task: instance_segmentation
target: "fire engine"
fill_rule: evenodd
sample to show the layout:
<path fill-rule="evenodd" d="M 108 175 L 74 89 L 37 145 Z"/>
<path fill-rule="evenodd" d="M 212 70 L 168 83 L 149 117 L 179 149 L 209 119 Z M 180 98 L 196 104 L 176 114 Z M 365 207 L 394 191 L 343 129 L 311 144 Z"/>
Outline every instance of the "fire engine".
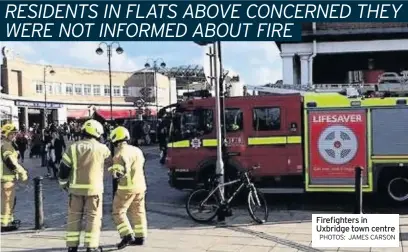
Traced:
<path fill-rule="evenodd" d="M 395 202 L 403 202 L 408 200 L 408 117 L 407 97 L 367 98 L 336 93 L 302 92 L 281 94 L 254 96 L 230 97 L 225 100 L 225 119 L 228 160 L 226 167 L 226 177 L 233 177 L 241 170 L 256 166 L 261 167 L 254 171 L 254 180 L 263 193 L 349 192 L 354 192 L 354 171 L 357 166 L 363 167 L 363 191 L 369 193 L 382 193 Z M 173 111 L 166 161 L 166 166 L 169 171 L 169 182 L 172 187 L 179 189 L 191 189 L 207 181 L 215 173 L 216 157 L 216 134 L 214 98 L 188 100 L 178 104 Z"/>

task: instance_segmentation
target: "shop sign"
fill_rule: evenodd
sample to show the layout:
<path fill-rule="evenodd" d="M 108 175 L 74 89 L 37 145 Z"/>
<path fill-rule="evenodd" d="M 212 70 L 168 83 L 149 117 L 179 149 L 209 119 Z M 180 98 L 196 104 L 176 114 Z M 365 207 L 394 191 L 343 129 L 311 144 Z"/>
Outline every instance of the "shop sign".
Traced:
<path fill-rule="evenodd" d="M 24 107 L 37 108 L 45 108 L 45 104 L 44 102 L 28 101 L 15 101 L 15 105 L 18 106 Z M 55 109 L 62 108 L 62 104 L 56 103 L 47 103 L 47 108 Z"/>

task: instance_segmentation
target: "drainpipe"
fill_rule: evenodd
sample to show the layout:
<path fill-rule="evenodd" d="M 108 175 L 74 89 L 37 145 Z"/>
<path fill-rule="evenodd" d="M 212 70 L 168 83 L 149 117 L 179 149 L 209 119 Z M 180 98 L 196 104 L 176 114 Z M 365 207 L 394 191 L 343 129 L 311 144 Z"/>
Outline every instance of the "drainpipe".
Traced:
<path fill-rule="evenodd" d="M 313 85 L 313 60 L 317 53 L 317 46 L 316 39 L 314 39 L 313 42 L 313 49 L 312 54 L 309 58 L 308 62 L 309 66 L 309 87 L 312 87 Z M 312 25 L 313 31 L 314 36 L 316 32 L 316 22 L 313 22 Z"/>

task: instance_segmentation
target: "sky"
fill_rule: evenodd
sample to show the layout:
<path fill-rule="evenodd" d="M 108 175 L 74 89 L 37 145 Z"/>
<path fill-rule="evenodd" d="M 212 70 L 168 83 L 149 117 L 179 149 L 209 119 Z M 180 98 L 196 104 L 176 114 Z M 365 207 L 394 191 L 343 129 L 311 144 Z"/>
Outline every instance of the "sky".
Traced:
<path fill-rule="evenodd" d="M 277 81 L 282 78 L 282 73 L 281 60 L 278 49 L 274 42 L 222 42 L 222 53 L 224 68 L 235 74 L 239 74 L 243 83 L 247 85 L 260 85 Z M 6 46 L 12 50 L 13 54 L 33 63 L 70 66 L 104 70 L 108 68 L 106 54 L 98 55 L 94 52 L 98 46 L 99 42 L 0 42 L 0 46 Z M 204 65 L 205 55 L 205 49 L 191 42 L 123 42 L 119 44 L 124 49 L 124 53 L 120 55 L 114 53 L 112 59 L 112 69 L 120 71 L 135 71 L 143 68 L 148 59 L 157 59 L 161 57 L 168 67 L 195 64 Z M 107 47 L 101 47 L 105 50 Z"/>

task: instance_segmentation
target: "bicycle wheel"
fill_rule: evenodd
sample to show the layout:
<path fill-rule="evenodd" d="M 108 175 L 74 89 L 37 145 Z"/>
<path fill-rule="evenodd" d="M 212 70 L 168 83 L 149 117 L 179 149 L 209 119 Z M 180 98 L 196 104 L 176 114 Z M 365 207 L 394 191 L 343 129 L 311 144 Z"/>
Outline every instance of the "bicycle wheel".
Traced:
<path fill-rule="evenodd" d="M 254 188 L 249 191 L 248 196 L 248 210 L 251 217 L 254 221 L 260 224 L 262 224 L 266 222 L 268 218 L 268 208 L 266 200 L 264 195 L 255 188 Z M 259 217 L 256 213 L 256 212 L 259 208 L 261 210 L 261 214 Z"/>
<path fill-rule="evenodd" d="M 186 205 L 186 210 L 189 216 L 195 221 L 199 223 L 207 223 L 213 220 L 217 214 L 219 206 L 219 202 L 217 197 L 216 197 L 215 193 L 208 197 L 210 195 L 210 191 L 203 189 L 199 189 L 192 192 L 188 198 Z M 203 217 L 198 216 L 202 213 L 204 213 Z M 205 217 L 205 212 L 207 214 Z"/>

